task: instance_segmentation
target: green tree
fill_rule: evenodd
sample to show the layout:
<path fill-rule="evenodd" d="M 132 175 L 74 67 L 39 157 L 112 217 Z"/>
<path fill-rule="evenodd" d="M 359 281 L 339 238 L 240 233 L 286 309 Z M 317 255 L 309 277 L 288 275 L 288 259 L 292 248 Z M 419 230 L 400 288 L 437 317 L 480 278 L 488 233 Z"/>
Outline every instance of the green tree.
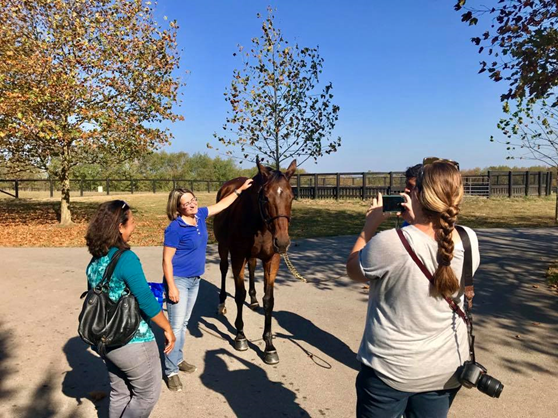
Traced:
<path fill-rule="evenodd" d="M 493 0 L 494 6 L 466 7 L 467 0 L 459 0 L 455 6 L 456 11 L 464 10 L 461 20 L 471 25 L 477 25 L 480 16 L 491 17 L 492 23 L 489 29 L 483 32 L 481 36 L 473 37 L 472 42 L 479 47 L 479 53 L 488 55 L 493 61 L 481 61 L 479 74 L 486 71 L 491 79 L 497 82 L 503 80 L 509 83 L 509 90 L 500 97 L 503 102 L 512 99 L 532 99 L 536 100 L 553 97 L 552 106 L 558 105 L 558 101 L 553 90 L 558 84 L 558 1 L 551 0 Z"/>
<path fill-rule="evenodd" d="M 558 179 L 558 111 L 544 100 L 540 101 L 527 101 L 526 104 L 520 101 L 514 109 L 504 106 L 508 116 L 500 120 L 498 127 L 507 138 L 504 142 L 509 153 L 508 159 L 521 159 L 538 161 L 549 167 L 553 167 Z M 558 224 L 558 195 L 557 193 L 555 216 L 555 220 Z M 490 141 L 496 141 L 492 136 Z"/>
<path fill-rule="evenodd" d="M 225 100 L 230 103 L 231 108 L 223 128 L 225 135 L 215 133 L 214 136 L 222 145 L 239 147 L 241 152 L 240 160 L 254 160 L 257 155 L 264 161 L 268 161 L 278 169 L 281 163 L 296 157 L 300 165 L 309 158 L 316 160 L 325 154 L 335 152 L 341 143 L 341 137 L 330 138 L 338 118 L 339 106 L 332 104 L 332 84 L 328 83 L 322 90 L 318 90 L 319 78 L 322 71 L 323 61 L 317 48 L 300 47 L 297 43 L 292 46 L 284 38 L 279 29 L 274 26 L 272 9 L 268 9 L 268 15 L 262 24 L 262 36 L 252 39 L 252 46 L 246 50 L 239 45 L 239 54 L 244 60 L 243 69 L 234 71 L 230 88 L 225 91 Z M 228 155 L 234 154 L 229 150 Z"/>
<path fill-rule="evenodd" d="M 62 183 L 61 224 L 71 224 L 70 201 L 70 175 L 72 168 L 82 163 L 129 161 L 168 142 L 171 137 L 169 130 L 156 128 L 164 120 L 174 121 L 181 118 L 173 110 L 180 82 L 174 72 L 178 68 L 179 60 L 176 44 L 177 22 L 171 22 L 164 28 L 155 22 L 150 1 L 143 4 L 141 0 L 5 0 L 0 9 L 0 148 L 5 158 L 11 162 L 40 167 Z M 50 164 L 56 158 L 60 164 Z"/>

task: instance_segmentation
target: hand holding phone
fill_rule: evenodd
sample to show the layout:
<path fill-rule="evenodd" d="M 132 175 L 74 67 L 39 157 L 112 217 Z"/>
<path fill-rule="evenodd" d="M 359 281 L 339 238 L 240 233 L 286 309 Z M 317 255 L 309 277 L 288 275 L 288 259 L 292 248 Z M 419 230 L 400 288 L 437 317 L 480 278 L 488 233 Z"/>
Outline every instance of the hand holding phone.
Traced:
<path fill-rule="evenodd" d="M 405 198 L 401 195 L 384 195 L 383 198 L 383 212 L 394 213 L 399 213 L 404 211 L 406 209 L 402 205 L 402 203 L 405 203 Z"/>

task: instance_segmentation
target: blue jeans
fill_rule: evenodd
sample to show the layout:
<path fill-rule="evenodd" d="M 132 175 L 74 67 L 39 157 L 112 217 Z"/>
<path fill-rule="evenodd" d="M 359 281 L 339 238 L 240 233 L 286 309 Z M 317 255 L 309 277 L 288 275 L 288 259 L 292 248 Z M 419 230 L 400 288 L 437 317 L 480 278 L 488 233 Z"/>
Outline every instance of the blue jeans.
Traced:
<path fill-rule="evenodd" d="M 172 329 L 176 337 L 175 345 L 173 349 L 170 353 L 165 355 L 165 372 L 166 376 L 177 374 L 179 370 L 178 365 L 184 360 L 183 355 L 183 349 L 187 327 L 199 290 L 200 277 L 180 277 L 174 276 L 174 281 L 176 286 L 179 291 L 179 303 L 174 303 L 166 298 L 168 318 Z M 165 281 L 165 286 L 168 294 L 168 288 Z"/>
<path fill-rule="evenodd" d="M 357 401 L 357 418 L 398 418 L 403 416 L 407 418 L 445 418 L 456 394 L 460 388 L 416 393 L 399 391 L 390 387 L 380 379 L 372 368 L 363 365 L 356 379 Z"/>

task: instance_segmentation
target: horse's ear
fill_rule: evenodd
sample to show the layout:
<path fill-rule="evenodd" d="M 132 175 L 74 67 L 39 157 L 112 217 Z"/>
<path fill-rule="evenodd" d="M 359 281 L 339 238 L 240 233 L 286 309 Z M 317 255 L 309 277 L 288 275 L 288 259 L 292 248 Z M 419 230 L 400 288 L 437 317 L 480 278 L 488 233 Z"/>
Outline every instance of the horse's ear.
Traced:
<path fill-rule="evenodd" d="M 296 170 L 297 166 L 297 164 L 296 160 L 293 160 L 287 169 L 285 173 L 286 178 L 289 180 L 291 180 L 290 179 Z"/>
<path fill-rule="evenodd" d="M 269 169 L 260 163 L 259 158 L 260 157 L 257 157 L 256 162 L 258 170 L 259 173 L 263 181 L 265 181 L 269 175 Z"/>

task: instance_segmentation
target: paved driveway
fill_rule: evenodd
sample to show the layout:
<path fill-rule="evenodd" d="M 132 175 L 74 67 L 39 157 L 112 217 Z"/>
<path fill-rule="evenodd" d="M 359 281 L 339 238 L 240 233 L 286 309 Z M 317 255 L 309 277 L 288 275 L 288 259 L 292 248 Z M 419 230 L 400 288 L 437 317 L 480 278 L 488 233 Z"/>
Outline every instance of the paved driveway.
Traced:
<path fill-rule="evenodd" d="M 185 392 L 171 393 L 165 387 L 152 417 L 166 417 L 353 417 L 355 404 L 354 381 L 358 367 L 355 357 L 363 329 L 367 296 L 361 285 L 352 283 L 344 276 L 344 262 L 354 240 L 354 236 L 300 240 L 291 249 L 291 261 L 309 281 L 306 285 L 296 280 L 282 267 L 277 283 L 274 319 L 275 344 L 282 361 L 274 367 L 262 362 L 263 314 L 245 310 L 245 331 L 251 342 L 249 351 L 237 352 L 233 349 L 235 304 L 228 298 L 228 316 L 215 316 L 220 283 L 216 247 L 210 246 L 207 271 L 194 312 L 186 345 L 187 360 L 198 365 L 198 372 L 183 378 Z M 107 401 L 92 401 L 98 392 L 108 392 L 108 382 L 103 362 L 87 348 L 76 335 L 77 317 L 81 304 L 79 297 L 85 286 L 84 269 L 90 257 L 84 248 L 0 248 L 0 417 L 106 417 Z M 499 400 L 492 399 L 474 389 L 460 391 L 450 415 L 454 417 L 555 417 L 558 413 L 558 296 L 544 285 L 543 271 L 556 254 L 558 229 L 529 229 L 513 230 L 494 229 L 479 231 L 483 263 L 476 277 L 475 311 L 478 360 L 487 367 L 490 374 L 503 381 L 506 387 Z M 161 247 L 135 248 L 150 281 L 161 281 Z M 256 287 L 261 301 L 261 280 Z"/>

